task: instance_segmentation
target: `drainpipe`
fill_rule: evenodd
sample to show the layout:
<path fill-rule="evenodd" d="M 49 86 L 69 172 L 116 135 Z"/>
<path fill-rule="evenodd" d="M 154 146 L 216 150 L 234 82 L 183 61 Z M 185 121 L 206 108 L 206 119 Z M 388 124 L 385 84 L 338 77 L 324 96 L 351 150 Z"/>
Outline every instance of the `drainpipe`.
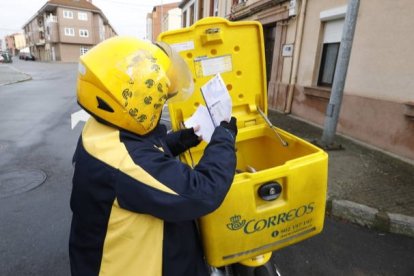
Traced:
<path fill-rule="evenodd" d="M 295 46 L 292 64 L 292 73 L 290 78 L 288 94 L 287 99 L 287 103 L 284 112 L 290 114 L 292 105 L 294 93 L 294 88 L 296 84 L 297 80 L 298 66 L 299 62 L 302 43 L 302 39 L 306 10 L 307 0 L 302 0 L 300 13 L 298 23 L 298 29 L 296 33 L 295 42 Z"/>

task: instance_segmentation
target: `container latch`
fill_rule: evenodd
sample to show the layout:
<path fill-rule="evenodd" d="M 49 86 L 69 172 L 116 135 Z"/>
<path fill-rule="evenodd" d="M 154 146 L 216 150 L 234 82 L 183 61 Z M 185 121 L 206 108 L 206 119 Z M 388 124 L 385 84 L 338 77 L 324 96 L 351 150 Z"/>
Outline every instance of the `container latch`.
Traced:
<path fill-rule="evenodd" d="M 281 195 L 282 191 L 282 186 L 276 181 L 272 181 L 274 182 L 270 182 L 266 183 L 259 187 L 258 193 L 260 197 L 261 198 L 266 201 L 272 201 L 276 199 Z"/>

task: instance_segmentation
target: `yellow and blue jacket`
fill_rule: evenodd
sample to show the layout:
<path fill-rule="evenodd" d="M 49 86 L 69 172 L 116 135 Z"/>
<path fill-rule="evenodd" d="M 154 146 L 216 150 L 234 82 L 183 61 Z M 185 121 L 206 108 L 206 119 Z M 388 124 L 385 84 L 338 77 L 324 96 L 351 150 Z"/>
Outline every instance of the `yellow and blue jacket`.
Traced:
<path fill-rule="evenodd" d="M 178 135 L 167 134 L 165 126 L 161 125 L 146 136 L 140 136 L 105 125 L 92 118 L 85 125 L 74 155 L 74 166 L 73 186 L 70 204 L 73 214 L 70 236 L 69 249 L 72 275 L 137 275 L 141 276 L 174 275 L 207 275 L 207 269 L 203 259 L 202 248 L 194 220 L 213 211 L 220 206 L 232 183 L 235 171 L 236 163 L 234 134 L 222 127 L 217 127 L 199 163 L 192 168 L 176 159 L 171 152 L 176 152 L 180 147 Z"/>

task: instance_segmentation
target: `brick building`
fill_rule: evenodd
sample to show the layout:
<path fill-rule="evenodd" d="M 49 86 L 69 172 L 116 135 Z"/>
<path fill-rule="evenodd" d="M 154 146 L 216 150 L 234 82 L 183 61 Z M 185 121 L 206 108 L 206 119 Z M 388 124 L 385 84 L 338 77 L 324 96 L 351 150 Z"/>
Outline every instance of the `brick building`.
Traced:
<path fill-rule="evenodd" d="M 179 2 L 175 2 L 177 3 L 173 3 L 155 6 L 152 11 L 152 12 L 147 14 L 147 39 L 152 40 L 156 40 L 157 36 L 163 31 L 170 30 L 175 28 L 179 28 L 181 25 L 181 12 L 178 8 Z"/>

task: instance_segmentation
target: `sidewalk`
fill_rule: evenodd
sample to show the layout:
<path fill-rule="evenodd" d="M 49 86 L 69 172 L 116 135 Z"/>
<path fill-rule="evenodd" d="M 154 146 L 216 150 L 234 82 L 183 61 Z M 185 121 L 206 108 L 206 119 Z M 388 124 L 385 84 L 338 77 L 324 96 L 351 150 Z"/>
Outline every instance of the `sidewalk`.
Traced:
<path fill-rule="evenodd" d="M 30 80 L 31 76 L 21 72 L 16 69 L 10 64 L 0 64 L 0 86 L 23 81 Z"/>
<path fill-rule="evenodd" d="M 361 225 L 378 229 L 383 231 L 401 234 L 414 237 L 414 165 L 399 160 L 379 151 L 374 150 L 345 138 L 337 135 L 334 141 L 343 146 L 344 150 L 329 151 L 328 194 L 327 211 L 333 216 L 348 220 Z M 314 141 L 320 139 L 322 135 L 322 129 L 300 120 L 292 116 L 270 111 L 268 116 L 274 125 L 308 141 Z"/>

